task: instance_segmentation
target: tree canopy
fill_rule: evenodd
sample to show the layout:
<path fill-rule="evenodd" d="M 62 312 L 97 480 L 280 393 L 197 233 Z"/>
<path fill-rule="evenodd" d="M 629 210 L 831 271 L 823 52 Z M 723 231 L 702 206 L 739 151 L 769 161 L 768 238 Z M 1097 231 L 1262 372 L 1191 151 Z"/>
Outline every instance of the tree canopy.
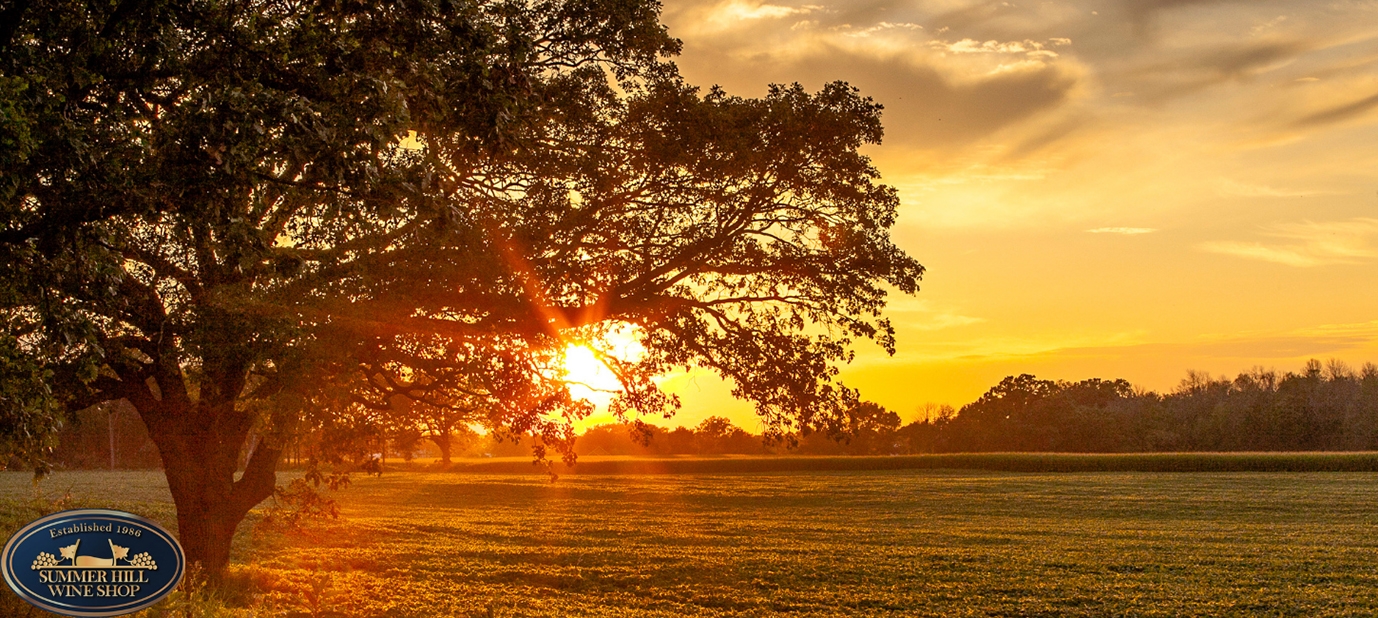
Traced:
<path fill-rule="evenodd" d="M 914 293 L 924 269 L 889 240 L 899 200 L 859 149 L 881 139 L 880 106 L 841 82 L 811 93 L 799 86 L 774 86 L 760 99 L 686 85 L 669 60 L 680 47 L 658 21 L 659 4 L 644 0 L 421 1 L 393 4 L 243 0 L 80 2 L 0 2 L 0 316 L 0 389 L 10 409 L 0 427 L 13 450 L 37 456 L 64 411 L 121 399 L 136 407 L 163 457 L 187 554 L 214 574 L 224 567 L 230 537 L 246 511 L 271 494 L 283 436 L 304 427 L 392 408 L 399 395 L 425 406 L 456 410 L 491 428 L 533 435 L 568 454 L 573 422 L 591 410 L 560 381 L 559 356 L 571 341 L 597 346 L 610 331 L 630 332 L 644 351 L 636 358 L 603 357 L 624 384 L 613 410 L 668 415 L 678 404 L 650 379 L 673 368 L 708 367 L 732 382 L 736 395 L 753 400 L 771 432 L 844 428 L 858 395 L 835 380 L 855 340 L 872 340 L 893 351 L 893 331 L 880 314 L 888 292 Z"/>

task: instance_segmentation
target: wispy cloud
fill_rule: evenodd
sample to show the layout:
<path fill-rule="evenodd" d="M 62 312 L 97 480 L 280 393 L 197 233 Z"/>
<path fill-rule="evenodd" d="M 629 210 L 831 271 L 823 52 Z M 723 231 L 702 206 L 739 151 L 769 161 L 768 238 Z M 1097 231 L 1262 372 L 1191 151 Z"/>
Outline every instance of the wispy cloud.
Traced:
<path fill-rule="evenodd" d="M 1154 341 L 1147 332 L 1123 332 L 1085 338 L 1072 337 L 1059 339 L 1015 338 L 968 342 L 969 348 L 956 348 L 944 351 L 936 350 L 929 355 L 911 355 L 904 360 L 934 362 L 950 361 L 985 362 L 1017 361 L 1028 369 L 1043 363 L 1062 364 L 1079 359 L 1091 359 L 1097 363 L 1113 359 L 1133 363 L 1133 359 L 1173 358 L 1165 373 L 1175 376 L 1190 366 L 1182 363 L 1189 360 L 1232 361 L 1282 361 L 1339 354 L 1378 346 L 1378 321 L 1355 323 L 1325 324 L 1297 329 L 1266 330 L 1203 334 L 1198 336 Z M 1236 362 L 1227 362 L 1242 369 L 1249 365 Z"/>
<path fill-rule="evenodd" d="M 1144 65 L 1127 73 L 1135 90 L 1150 100 L 1160 101 L 1172 99 L 1224 84 L 1245 82 L 1295 62 L 1301 56 L 1317 46 L 1313 41 L 1294 39 L 1270 39 L 1272 40 L 1201 44 L 1158 54 L 1146 54 Z"/>
<path fill-rule="evenodd" d="M 819 5 L 789 6 L 778 5 L 765 2 L 752 2 L 748 0 L 730 0 L 707 7 L 694 28 L 701 33 L 708 33 L 739 29 L 755 22 L 805 15 L 824 9 Z"/>
<path fill-rule="evenodd" d="M 779 18 L 794 15 L 810 13 L 823 8 L 817 5 L 807 5 L 799 7 L 793 7 L 777 5 L 766 3 L 755 4 L 736 0 L 723 5 L 722 10 L 725 15 L 732 18 L 749 20 L 771 18 Z"/>
<path fill-rule="evenodd" d="M 922 331 L 931 331 L 963 326 L 985 322 L 983 318 L 945 313 L 939 313 L 931 316 L 926 321 L 911 325 L 911 328 Z"/>
<path fill-rule="evenodd" d="M 1332 192 L 1312 190 L 1281 189 L 1265 185 L 1245 183 L 1222 178 L 1219 182 L 1219 194 L 1229 196 L 1252 197 L 1298 197 L 1308 195 L 1317 195 L 1326 194 Z"/>
<path fill-rule="evenodd" d="M 1199 5 L 1206 5 L 1229 2 L 1231 0 L 1138 0 L 1137 2 L 1125 2 L 1131 14 L 1141 19 L 1150 17 L 1157 13 L 1173 9 L 1177 9 Z"/>
<path fill-rule="evenodd" d="M 1297 120 L 1294 124 L 1299 127 L 1306 127 L 1331 124 L 1349 120 L 1364 115 L 1378 106 L 1378 93 L 1358 100 L 1331 107 L 1305 116 Z"/>
<path fill-rule="evenodd" d="M 928 299 L 896 298 L 886 312 L 896 318 L 903 316 L 901 320 L 906 330 L 927 331 L 934 331 L 986 322 L 984 318 L 963 315 L 951 309 L 939 307 Z"/>
<path fill-rule="evenodd" d="M 925 29 L 921 25 L 907 22 L 897 23 L 883 21 L 873 26 L 858 30 L 848 30 L 844 29 L 843 36 L 859 38 L 869 37 L 875 34 L 892 31 L 915 31 Z"/>
<path fill-rule="evenodd" d="M 1206 251 L 1250 259 L 1254 259 L 1297 267 L 1306 267 L 1315 266 L 1336 262 L 1333 258 L 1317 257 L 1302 247 L 1269 246 L 1256 242 L 1214 241 L 1201 244 L 1200 248 Z"/>
<path fill-rule="evenodd" d="M 1089 233 L 1102 234 L 1107 233 L 1111 234 L 1130 235 L 1138 235 L 1152 233 L 1158 231 L 1156 228 L 1132 227 L 1101 227 L 1085 230 Z"/>
<path fill-rule="evenodd" d="M 936 40 L 929 42 L 930 47 L 952 54 L 1022 54 L 1032 57 L 1046 57 L 1054 58 L 1059 55 L 1048 48 L 1070 45 L 1072 40 L 1065 38 L 1053 38 L 1046 43 L 1032 40 L 1008 41 L 987 40 L 983 42 L 967 38 L 955 42 Z"/>
<path fill-rule="evenodd" d="M 1199 248 L 1206 251 L 1250 259 L 1266 261 L 1296 267 L 1310 267 L 1334 264 L 1352 264 L 1378 257 L 1378 247 L 1373 246 L 1378 237 L 1378 218 L 1357 218 L 1346 221 L 1324 222 L 1306 222 L 1274 225 L 1265 235 L 1279 240 L 1271 243 L 1256 241 L 1214 241 L 1201 244 Z"/>

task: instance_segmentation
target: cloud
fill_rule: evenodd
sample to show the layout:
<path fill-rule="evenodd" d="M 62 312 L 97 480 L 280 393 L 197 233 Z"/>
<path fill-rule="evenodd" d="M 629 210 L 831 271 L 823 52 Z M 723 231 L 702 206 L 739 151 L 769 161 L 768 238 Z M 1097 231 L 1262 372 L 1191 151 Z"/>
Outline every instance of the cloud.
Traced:
<path fill-rule="evenodd" d="M 1378 218 L 1356 218 L 1347 221 L 1325 222 L 1306 222 L 1276 225 L 1265 235 L 1282 240 L 1274 243 L 1236 241 L 1215 241 L 1203 243 L 1198 248 L 1211 252 L 1299 267 L 1310 267 L 1335 264 L 1356 264 L 1378 257 L 1378 248 L 1371 242 L 1378 239 Z"/>
<path fill-rule="evenodd" d="M 1272 40 L 1223 45 L 1200 45 L 1173 52 L 1166 61 L 1158 58 L 1161 54 L 1154 54 L 1151 63 L 1126 71 L 1123 76 L 1133 84 L 1133 90 L 1146 93 L 1150 100 L 1172 98 L 1229 82 L 1246 81 L 1290 63 L 1303 54 L 1315 48 L 1315 43 L 1303 40 Z"/>
<path fill-rule="evenodd" d="M 1225 336 L 1204 337 L 1196 341 L 1133 344 L 1121 346 L 1095 346 L 1080 348 L 1063 348 L 1031 355 L 1048 359 L 1070 359 L 1074 358 L 1123 360 L 1138 357 L 1185 359 L 1245 359 L 1250 365 L 1265 361 L 1276 361 L 1333 355 L 1367 347 L 1378 341 L 1370 323 L 1367 332 L 1339 333 L 1313 333 L 1301 332 L 1266 334 L 1241 334 Z M 1176 368 L 1178 372 L 1185 370 L 1189 365 Z"/>
<path fill-rule="evenodd" d="M 758 94 L 765 84 L 799 82 L 812 89 L 832 80 L 846 80 L 885 106 L 886 144 L 932 151 L 964 147 L 1001 130 L 1067 104 L 1082 80 L 1081 67 L 1060 57 L 1075 41 L 1068 33 L 1053 32 L 1037 37 L 970 37 L 936 33 L 922 6 L 886 0 L 863 3 L 797 4 L 788 0 L 690 0 L 667 4 L 666 21 L 672 33 L 685 39 L 685 54 L 677 61 L 689 79 L 704 84 L 717 83 L 735 94 Z M 1010 12 L 1010 8 L 996 3 L 992 10 Z"/>
<path fill-rule="evenodd" d="M 827 50 L 801 60 L 797 73 L 816 75 L 820 82 L 829 79 L 846 79 L 885 105 L 886 143 L 925 149 L 940 149 L 963 145 L 1067 104 L 1081 80 L 1075 71 L 1028 52 L 1040 51 L 1019 41 L 955 47 L 973 50 L 950 54 L 959 66 L 950 66 L 941 58 L 915 56 L 912 48 L 889 54 L 884 49 L 854 48 L 845 51 Z M 932 40 L 932 47 L 948 44 Z"/>
<path fill-rule="evenodd" d="M 923 26 L 917 24 L 905 22 L 903 23 L 893 23 L 886 21 L 882 21 L 873 26 L 859 30 L 852 30 L 844 31 L 843 35 L 849 37 L 862 38 L 869 37 L 878 33 L 882 33 L 890 31 L 907 31 L 922 30 Z"/>
<path fill-rule="evenodd" d="M 1284 247 L 1268 246 L 1257 242 L 1215 241 L 1200 244 L 1200 248 L 1206 251 L 1250 259 L 1254 259 L 1297 267 L 1310 267 L 1334 262 L 1330 259 L 1315 256 L 1303 247 Z"/>
<path fill-rule="evenodd" d="M 1312 48 L 1310 43 L 1294 40 L 1278 40 L 1231 46 L 1208 48 L 1191 58 L 1186 65 L 1211 72 L 1223 79 L 1232 79 L 1251 75 L 1278 63 L 1286 61 Z"/>
<path fill-rule="evenodd" d="M 1103 227 L 1086 230 L 1089 233 L 1105 233 L 1125 235 L 1138 235 L 1156 232 L 1157 228 L 1129 227 Z"/>
<path fill-rule="evenodd" d="M 1250 361 L 1296 359 L 1329 355 L 1378 346 L 1378 321 L 1356 323 L 1326 324 L 1297 329 L 1210 334 L 1174 341 L 1144 341 L 1146 333 L 1125 333 L 1098 342 L 1074 341 L 1003 341 L 991 346 L 990 342 L 972 354 L 954 350 L 950 357 L 936 356 L 930 360 L 1000 361 L 1005 360 L 1056 360 L 1087 359 L 1099 362 L 1147 357 L 1179 359 L 1246 359 Z M 1184 371 L 1188 366 L 1175 364 L 1168 370 L 1173 373 Z"/>
<path fill-rule="evenodd" d="M 1022 54 L 1032 57 L 1055 58 L 1059 55 L 1048 48 L 1070 45 L 1070 39 L 1062 38 L 1054 38 L 1045 43 L 1027 39 L 1020 41 L 1005 41 L 989 40 L 982 42 L 968 38 L 955 42 L 936 40 L 928 42 L 930 47 L 953 54 L 989 54 L 993 53 L 1006 54 Z"/>
<path fill-rule="evenodd" d="M 1378 106 L 1378 93 L 1358 100 L 1331 107 L 1305 116 L 1295 121 L 1294 125 L 1298 127 L 1309 127 L 1337 123 L 1361 116 Z"/>
<path fill-rule="evenodd" d="M 1148 13 L 1196 5 L 1217 4 L 1233 0 L 1122 0 L 1123 4 L 1135 13 Z"/>
<path fill-rule="evenodd" d="M 999 160 L 1002 163 L 1016 162 L 1055 144 L 1062 142 L 1074 134 L 1093 125 L 1094 119 L 1084 111 L 1080 111 L 1066 115 L 1057 122 L 1045 125 L 1042 129 L 1024 137 L 1011 147 Z"/>
<path fill-rule="evenodd" d="M 941 330 L 954 327 L 963 326 L 980 323 L 986 321 L 982 318 L 952 314 L 948 313 L 943 313 L 939 314 L 934 314 L 925 321 L 917 324 L 907 324 L 908 328 L 921 331 L 928 331 Z"/>
<path fill-rule="evenodd" d="M 931 21 L 934 30 L 963 30 L 982 25 L 1015 9 L 1010 3 L 997 0 L 990 0 L 953 10 L 934 16 Z"/>
<path fill-rule="evenodd" d="M 925 400 L 968 402 L 1004 376 L 1027 371 L 1053 377 L 1122 376 L 1154 388 L 1171 388 L 1189 366 L 1227 373 L 1259 364 L 1294 370 L 1306 357 L 1378 358 L 1378 323 L 1356 333 L 1295 331 L 1294 327 L 1343 319 L 1364 301 L 1378 257 L 1371 137 L 1378 125 L 1378 5 L 1370 0 L 1055 0 L 1035 2 L 1008 0 L 665 0 L 667 26 L 686 45 L 677 62 L 690 84 L 720 85 L 736 95 L 761 96 L 769 83 L 799 82 L 813 91 L 829 80 L 846 80 L 884 105 L 885 145 L 863 149 L 904 200 L 894 240 L 932 268 L 922 307 L 908 307 L 897 294 L 889 310 L 900 337 L 897 357 L 860 345 L 857 365 L 873 379 L 868 388 L 907 410 Z M 1294 297 L 1275 303 L 1279 275 L 1310 274 L 1289 279 Z M 734 402 L 725 386 L 717 398 L 696 408 L 707 414 Z M 1030 283 L 1026 272 L 1057 273 Z"/>
<path fill-rule="evenodd" d="M 1265 185 L 1250 184 L 1222 178 L 1219 183 L 1219 194 L 1227 196 L 1252 197 L 1300 197 L 1308 195 L 1324 195 L 1332 192 L 1316 190 L 1294 190 L 1280 189 Z"/>
<path fill-rule="evenodd" d="M 752 2 L 748 0 L 729 0 L 715 4 L 698 7 L 691 22 L 692 32 L 697 35 L 715 33 L 752 27 L 754 22 L 779 20 L 786 17 L 805 15 L 819 11 L 824 8 L 818 5 L 786 6 L 762 2 Z"/>
<path fill-rule="evenodd" d="M 1256 359 L 1293 359 L 1328 355 L 1371 346 L 1378 342 L 1378 321 L 1356 323 L 1326 324 L 1293 330 L 1266 332 L 1246 332 L 1202 336 L 1193 341 L 1142 343 L 1118 347 L 1092 347 L 1079 350 L 1070 348 L 1058 351 L 1067 354 L 1081 352 L 1089 354 L 1122 355 L 1126 348 L 1169 356 Z"/>
<path fill-rule="evenodd" d="M 1172 10 L 1196 6 L 1202 6 L 1240 2 L 1246 2 L 1250 0 L 1121 0 L 1121 4 L 1136 23 L 1141 32 L 1148 22 L 1161 13 Z"/>
<path fill-rule="evenodd" d="M 995 132 L 1067 104 L 1079 82 L 1079 76 L 1056 65 L 1039 62 L 1029 64 L 997 63 L 976 74 L 955 74 L 931 63 L 906 59 L 901 51 L 887 55 L 874 48 L 828 44 L 798 55 L 753 54 L 747 57 L 727 58 L 716 52 L 718 64 L 732 63 L 740 67 L 738 75 L 749 76 L 750 81 L 728 78 L 723 85 L 736 93 L 761 83 L 798 81 L 813 89 L 833 80 L 846 80 L 884 105 L 885 144 L 929 150 L 961 147 Z"/>
<path fill-rule="evenodd" d="M 931 300 L 904 297 L 894 299 L 885 313 L 901 324 L 905 330 L 920 331 L 934 331 L 986 322 L 984 318 L 962 315 L 952 310 L 936 307 Z"/>
<path fill-rule="evenodd" d="M 909 74 L 910 80 L 875 85 L 871 88 L 888 104 L 886 120 L 889 135 L 902 144 L 931 148 L 963 144 L 1034 116 L 1060 107 L 1069 100 L 1079 78 L 1055 66 L 1037 64 L 1012 66 L 971 81 L 955 81 L 935 71 L 915 70 Z"/>

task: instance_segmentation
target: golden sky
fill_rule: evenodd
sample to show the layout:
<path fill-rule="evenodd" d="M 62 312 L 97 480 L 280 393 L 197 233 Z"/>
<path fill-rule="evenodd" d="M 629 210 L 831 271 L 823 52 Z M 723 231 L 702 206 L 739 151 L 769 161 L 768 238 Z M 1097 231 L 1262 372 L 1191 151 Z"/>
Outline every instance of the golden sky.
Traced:
<path fill-rule="evenodd" d="M 799 82 L 814 90 L 829 80 L 847 80 L 884 105 L 885 142 L 867 151 L 904 200 L 894 238 L 929 269 L 922 293 L 895 299 L 889 312 L 899 331 L 897 356 L 865 347 L 843 379 L 909 421 L 925 402 L 966 404 L 1008 374 L 1031 373 L 1049 379 L 1124 378 L 1149 389 L 1171 389 L 1189 369 L 1232 375 L 1255 366 L 1295 371 L 1309 358 L 1378 362 L 1378 1 L 1156 0 L 1027 1 L 881 0 L 871 2 L 666 0 L 664 21 L 685 46 L 677 63 L 689 82 L 746 96 L 763 96 L 768 83 Z M 732 401 L 725 386 L 707 374 L 671 377 L 666 384 L 686 402 L 673 424 L 693 425 L 710 414 L 726 414 L 748 429 L 758 428 L 748 404 Z"/>

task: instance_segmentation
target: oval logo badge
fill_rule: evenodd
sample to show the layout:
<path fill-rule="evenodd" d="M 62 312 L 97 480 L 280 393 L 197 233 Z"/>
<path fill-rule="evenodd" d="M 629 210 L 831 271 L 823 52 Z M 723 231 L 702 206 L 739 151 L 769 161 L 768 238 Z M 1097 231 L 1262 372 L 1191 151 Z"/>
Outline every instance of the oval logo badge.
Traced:
<path fill-rule="evenodd" d="M 82 509 L 60 512 L 32 522 L 13 535 L 4 548 L 0 565 L 6 583 L 23 599 L 44 610 L 69 616 L 90 617 L 120 616 L 150 606 L 175 589 L 184 575 L 185 558 L 182 548 L 173 536 L 156 523 L 126 512 L 96 509 Z"/>

